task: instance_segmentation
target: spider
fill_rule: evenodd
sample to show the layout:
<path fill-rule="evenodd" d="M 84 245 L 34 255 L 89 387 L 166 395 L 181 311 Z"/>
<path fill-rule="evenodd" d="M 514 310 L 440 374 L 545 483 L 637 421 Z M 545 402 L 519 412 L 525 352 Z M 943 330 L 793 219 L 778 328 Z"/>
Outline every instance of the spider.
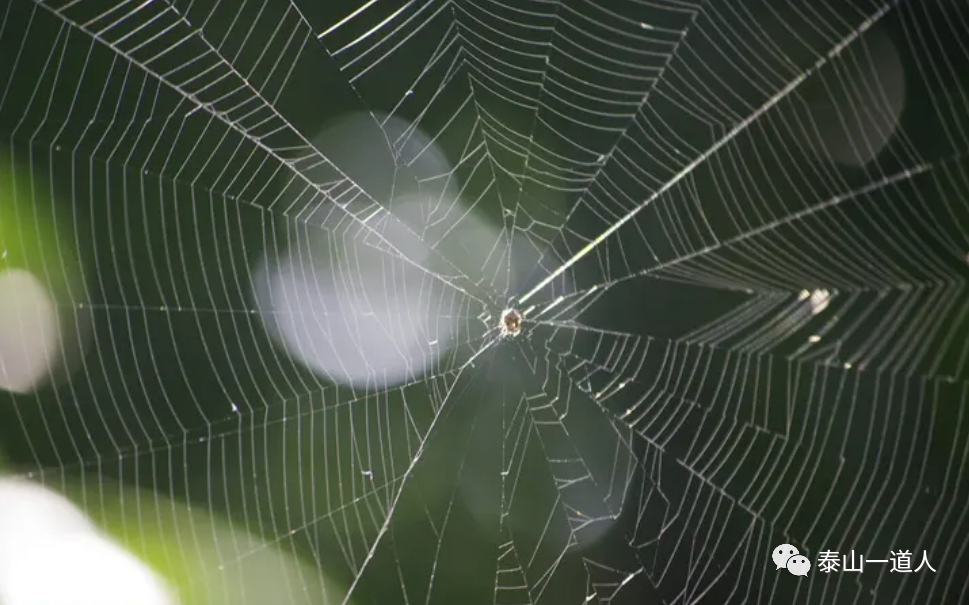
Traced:
<path fill-rule="evenodd" d="M 514 308 L 509 308 L 502 312 L 501 318 L 499 324 L 500 335 L 503 337 L 515 337 L 521 332 L 523 319 L 521 312 Z"/>

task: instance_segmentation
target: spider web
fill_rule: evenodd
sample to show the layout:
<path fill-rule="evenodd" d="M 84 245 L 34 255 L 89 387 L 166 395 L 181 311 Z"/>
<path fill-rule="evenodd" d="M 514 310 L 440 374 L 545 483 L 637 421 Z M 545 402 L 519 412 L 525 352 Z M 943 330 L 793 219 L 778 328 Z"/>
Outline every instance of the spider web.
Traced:
<path fill-rule="evenodd" d="M 0 119 L 12 160 L 30 167 L 33 215 L 16 217 L 27 234 L 55 206 L 66 210 L 76 229 L 41 258 L 47 279 L 65 275 L 69 254 L 85 259 L 85 276 L 56 301 L 90 323 L 93 339 L 77 370 L 50 394 L 4 406 L 2 436 L 21 450 L 32 477 L 56 485 L 80 475 L 87 510 L 114 494 L 124 501 L 128 542 L 143 540 L 142 500 L 189 502 L 195 512 L 222 515 L 266 540 L 262 545 L 219 542 L 197 588 L 216 602 L 222 573 L 270 547 L 293 552 L 326 580 L 324 595 L 301 573 L 278 602 L 707 603 L 953 603 L 969 601 L 967 538 L 969 197 L 968 11 L 962 2 L 469 0 L 310 2 L 306 0 L 15 1 L 3 9 Z M 886 566 L 797 578 L 775 571 L 769 552 L 785 542 L 815 560 L 821 550 L 858 551 L 878 560 L 897 548 L 928 553 L 937 573 L 892 574 Z M 357 135 L 382 147 L 316 137 L 324 122 L 348 114 L 364 115 Z M 367 363 L 384 352 L 368 327 L 379 313 L 401 370 Z M 218 538 L 191 529 L 178 535 L 173 561 Z M 323 353 L 311 335 L 343 330 L 355 345 Z M 508 307 L 523 312 L 522 334 L 501 337 L 499 319 Z M 316 270 L 323 265 L 342 293 L 334 304 Z M 277 267 L 285 285 L 252 295 Z M 306 364 L 327 354 L 341 369 Z M 149 496 L 123 500 L 136 486 Z"/>

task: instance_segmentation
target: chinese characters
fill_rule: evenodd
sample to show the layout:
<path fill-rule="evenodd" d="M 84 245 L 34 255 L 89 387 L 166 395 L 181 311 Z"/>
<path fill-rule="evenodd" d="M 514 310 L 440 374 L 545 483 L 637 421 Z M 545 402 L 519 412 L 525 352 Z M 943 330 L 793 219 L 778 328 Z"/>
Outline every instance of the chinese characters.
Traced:
<path fill-rule="evenodd" d="M 926 551 L 922 551 L 921 560 L 917 568 L 912 569 L 912 553 L 908 550 L 890 551 L 889 559 L 867 559 L 861 554 L 856 555 L 854 550 L 850 550 L 850 555 L 841 555 L 836 551 L 825 551 L 819 553 L 817 564 L 818 570 L 824 573 L 841 572 L 856 572 L 860 573 L 864 571 L 865 564 L 891 564 L 890 572 L 909 573 L 918 572 L 924 569 L 934 572 L 937 570 L 931 566 Z"/>

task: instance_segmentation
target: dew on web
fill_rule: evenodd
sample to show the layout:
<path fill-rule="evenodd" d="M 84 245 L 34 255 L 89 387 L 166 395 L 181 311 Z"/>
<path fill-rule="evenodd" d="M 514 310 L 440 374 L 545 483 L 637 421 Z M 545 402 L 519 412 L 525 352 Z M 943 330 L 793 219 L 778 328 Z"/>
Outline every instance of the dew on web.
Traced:
<path fill-rule="evenodd" d="M 969 439 L 969 256 L 969 8 L 956 0 L 880 3 L 816 0 L 705 2 L 686 0 L 169 1 L 23 0 L 0 7 L 0 284 L 32 284 L 0 296 L 0 471 L 62 493 L 113 547 L 109 558 L 204 603 L 810 603 L 961 603 L 969 594 L 966 510 Z M 846 579 L 811 568 L 805 577 L 779 577 L 770 556 L 779 543 L 814 563 L 820 552 L 854 550 L 875 561 L 902 547 L 946 563 L 932 576 L 874 571 Z M 26 574 L 25 540 L 0 537 L 0 602 L 31 587 L 4 573 L 3 560 Z M 37 530 L 54 537 L 57 523 L 37 514 Z M 9 507 L 0 510 L 0 526 L 19 527 Z"/>

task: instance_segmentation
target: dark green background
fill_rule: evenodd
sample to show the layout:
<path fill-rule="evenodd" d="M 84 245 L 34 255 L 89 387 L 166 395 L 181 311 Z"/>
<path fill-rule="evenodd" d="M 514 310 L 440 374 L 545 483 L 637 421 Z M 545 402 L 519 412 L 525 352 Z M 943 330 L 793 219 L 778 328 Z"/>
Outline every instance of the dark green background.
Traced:
<path fill-rule="evenodd" d="M 284 176 L 257 171 L 259 148 L 217 119 L 194 103 L 78 28 L 111 3 L 88 1 L 59 16 L 26 0 L 15 0 L 4 13 L 0 50 L 2 155 L 31 186 L 3 198 L 0 220 L 41 244 L 17 261 L 50 282 L 62 309 L 94 336 L 69 379 L 28 396 L 0 395 L 0 446 L 14 468 L 56 486 L 84 477 L 84 501 L 91 514 L 129 488 L 142 487 L 222 516 L 299 554 L 345 585 L 356 577 L 332 536 L 369 509 L 363 504 L 328 512 L 323 489 L 365 489 L 349 456 L 376 417 L 396 452 L 370 450 L 392 467 L 366 503 L 391 502 L 416 447 L 405 440 L 427 431 L 441 402 L 447 404 L 404 491 L 387 535 L 356 589 L 354 603 L 390 603 L 423 601 L 433 572 L 432 602 L 491 602 L 501 537 L 497 515 L 486 528 L 476 522 L 455 490 L 459 482 L 473 482 L 498 501 L 504 430 L 525 395 L 534 407 L 555 397 L 546 372 L 562 380 L 578 427 L 618 417 L 644 395 L 653 403 L 625 434 L 639 461 L 623 514 L 604 541 L 564 560 L 552 580 L 528 579 L 548 603 L 579 603 L 591 584 L 620 582 L 624 576 L 583 563 L 641 572 L 613 603 L 752 602 L 957 602 L 967 589 L 967 351 L 966 255 L 969 250 L 969 53 L 965 37 L 969 11 L 958 1 L 902 2 L 804 84 L 621 229 L 530 303 L 545 303 L 595 283 L 610 286 L 561 320 L 636 337 L 649 354 L 626 365 L 608 356 L 617 340 L 584 330 L 526 323 L 523 338 L 495 345 L 456 380 L 451 370 L 485 341 L 477 302 L 458 301 L 452 309 L 466 316 L 455 353 L 434 367 L 441 377 L 377 394 L 328 384 L 283 356 L 252 312 L 247 273 L 263 254 L 312 234 L 329 202 L 317 198 L 288 213 L 266 211 L 269 200 L 254 193 L 278 190 Z M 602 7 L 661 28 L 690 28 L 653 91 L 650 132 L 629 129 L 642 154 L 630 160 L 656 183 L 607 166 L 595 185 L 567 193 L 544 186 L 560 175 L 534 158 L 528 166 L 498 143 L 496 123 L 578 163 L 615 149 L 620 133 L 586 129 L 545 108 L 538 115 L 488 92 L 489 61 L 516 61 L 515 42 L 492 34 L 475 14 L 514 15 L 483 0 L 426 9 L 427 26 L 352 87 L 331 42 L 312 37 L 355 8 L 347 3 L 297 1 L 306 29 L 287 2 L 215 4 L 207 0 L 174 4 L 243 74 L 257 62 L 277 24 L 303 41 L 279 51 L 293 71 L 282 89 L 257 68 L 249 81 L 274 92 L 271 105 L 307 138 L 349 111 L 394 111 L 432 133 L 456 164 L 468 139 L 488 143 L 489 169 L 460 168 L 470 200 L 491 185 L 476 210 L 497 226 L 532 216 L 554 228 L 533 227 L 528 234 L 550 239 L 558 258 L 568 258 L 678 171 L 661 136 L 675 133 L 687 163 L 711 146 L 785 82 L 736 43 L 744 37 L 768 40 L 798 74 L 880 8 L 875 3 L 719 2 L 697 16 L 640 3 L 604 2 Z M 875 33 L 893 40 L 906 73 L 906 101 L 895 135 L 876 160 L 863 167 L 842 166 L 810 153 L 811 122 L 852 113 L 832 101 L 864 64 L 865 37 Z M 766 553 L 779 542 L 792 542 L 815 561 L 818 550 L 863 551 L 875 559 L 898 547 L 929 551 L 937 577 L 877 573 L 797 579 L 775 573 Z M 529 552 L 557 495 L 551 454 L 531 450 L 518 479 L 535 509 L 514 510 L 520 552 Z M 836 292 L 829 310 L 795 329 L 778 323 L 803 288 Z M 570 43 L 554 37 L 548 60 L 582 81 L 609 77 L 572 61 Z M 492 315 L 540 281 L 549 269 L 540 267 L 513 291 L 478 289 Z M 680 241 L 670 235 L 671 213 L 699 211 L 711 226 Z M 408 98 L 404 95 L 452 27 L 460 31 L 451 49 Z M 615 377 L 632 380 L 618 395 L 598 403 L 579 388 L 592 381 L 592 392 Z M 349 174 L 380 204 L 391 198 L 386 184 L 366 172 Z M 857 192 L 847 201 L 788 223 L 785 218 L 843 192 Z M 561 509 L 539 557 L 552 557 L 568 526 Z M 393 150 L 374 150 L 371 171 L 393 168 Z M 588 125 L 623 128 L 631 122 L 581 113 Z M 681 109 L 686 103 L 723 121 L 707 126 Z M 193 37 L 168 59 L 187 60 L 201 47 Z M 924 173 L 881 187 L 885 179 L 918 166 Z M 805 349 L 805 340 L 830 322 L 821 346 Z M 85 270 L 66 273 L 61 255 L 77 257 Z M 680 258 L 715 242 L 729 243 L 685 261 Z M 319 149 L 339 167 L 345 149 Z M 588 149 L 579 150 L 553 135 L 551 126 Z M 582 359 L 604 370 L 568 372 Z M 567 0 L 561 14 L 593 10 Z M 443 538 L 426 522 L 448 518 Z M 532 3 L 533 10 L 555 12 L 555 3 Z M 536 40 L 556 33 L 526 28 Z M 521 189 L 506 173 L 529 177 Z M 611 452 L 613 441 L 585 446 Z M 56 245 L 41 225 L 55 225 Z"/>

